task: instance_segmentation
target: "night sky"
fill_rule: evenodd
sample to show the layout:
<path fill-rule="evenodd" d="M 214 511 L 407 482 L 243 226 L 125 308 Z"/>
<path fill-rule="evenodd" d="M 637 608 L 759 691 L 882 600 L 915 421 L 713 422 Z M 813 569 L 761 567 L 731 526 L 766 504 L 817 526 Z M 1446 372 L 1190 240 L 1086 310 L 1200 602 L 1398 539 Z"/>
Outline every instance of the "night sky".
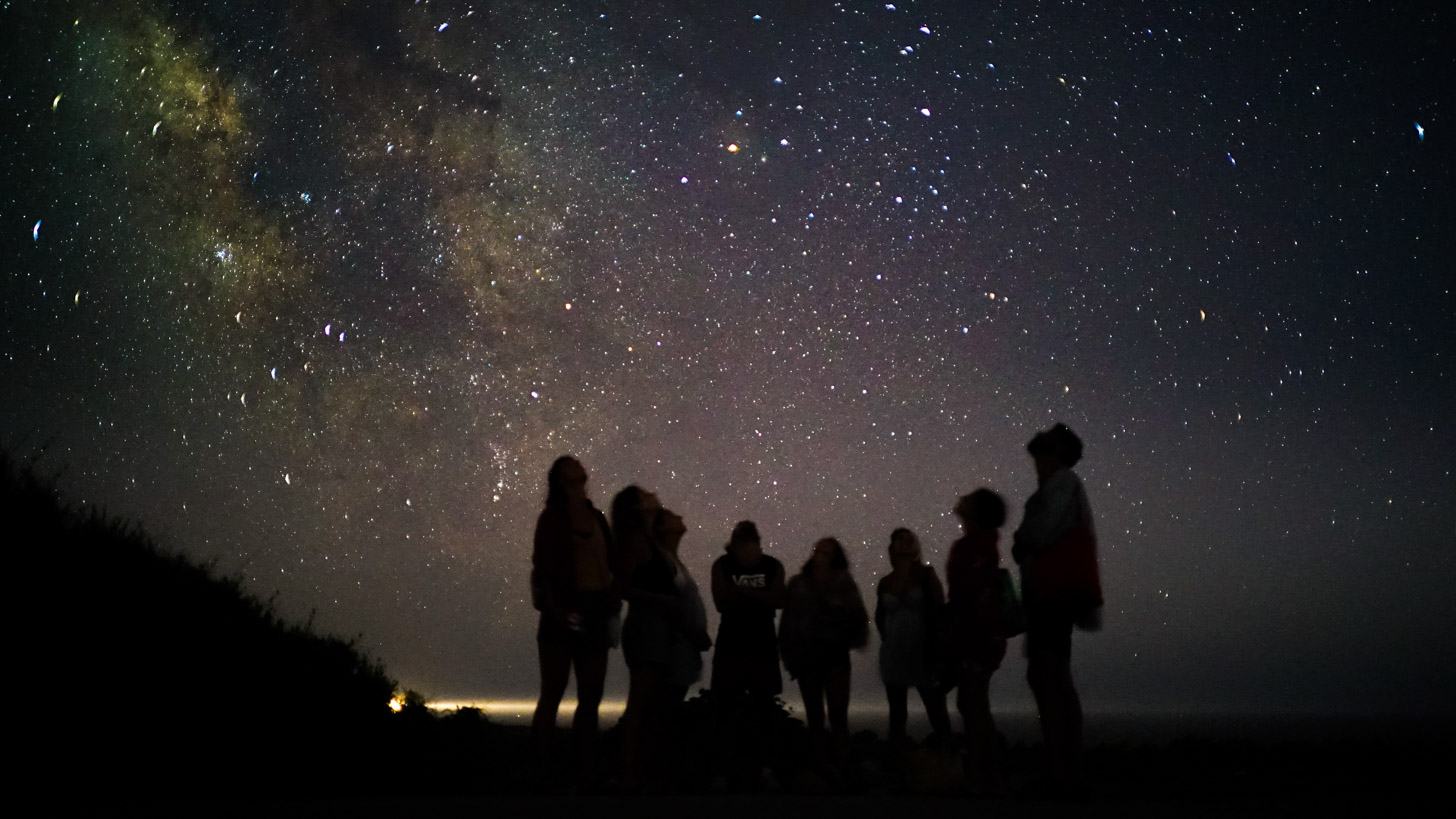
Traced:
<path fill-rule="evenodd" d="M 990 485 L 1013 507 L 1002 550 L 1036 481 L 1024 445 L 1036 430 L 1065 421 L 1086 441 L 1082 474 L 1097 518 L 1107 608 L 1103 633 L 1077 636 L 1074 665 L 1088 710 L 1445 712 L 1456 708 L 1456 318 L 1453 186 L 1452 9 L 1403 3 L 603 2 L 0 1 L 0 294 L 0 441 L 18 457 L 37 456 L 70 498 L 140 521 L 163 544 L 214 564 L 289 616 L 358 640 L 405 685 L 437 698 L 530 698 L 537 684 L 528 554 L 549 463 L 561 453 L 580 457 L 600 508 L 629 481 L 654 490 L 690 524 L 682 554 L 702 583 L 736 519 L 757 520 L 769 551 L 795 571 L 819 535 L 840 536 L 868 599 L 894 526 L 914 528 L 938 569 L 959 529 L 950 511 L 958 495 Z M 1029 704 L 1016 645 L 995 683 L 998 708 Z M 872 647 L 854 660 L 856 698 L 881 699 Z M 614 653 L 608 692 L 625 691 L 625 670 Z"/>

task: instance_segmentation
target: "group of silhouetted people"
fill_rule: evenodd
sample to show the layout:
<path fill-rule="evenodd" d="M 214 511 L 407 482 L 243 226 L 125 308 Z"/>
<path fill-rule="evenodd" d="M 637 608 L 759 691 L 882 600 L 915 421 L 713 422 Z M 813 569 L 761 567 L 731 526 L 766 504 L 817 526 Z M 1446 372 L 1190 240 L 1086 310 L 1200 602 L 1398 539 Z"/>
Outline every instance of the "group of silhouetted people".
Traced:
<path fill-rule="evenodd" d="M 1005 793 L 1007 785 L 989 699 L 990 680 L 1006 655 L 1007 639 L 1024 631 L 1029 683 L 1037 703 L 1053 788 L 1075 787 L 1082 737 L 1082 711 L 1069 669 L 1073 626 L 1096 628 L 1102 602 L 1090 505 L 1073 467 L 1081 458 L 1082 442 L 1060 423 L 1029 442 L 1039 484 L 1013 537 L 1012 555 L 1021 568 L 1021 595 L 1000 565 L 999 530 L 1007 518 L 1005 501 L 984 487 L 961 498 L 953 509 L 964 530 L 948 554 L 944 587 L 934 568 L 923 561 L 918 537 L 907 527 L 892 532 L 888 549 L 891 570 L 878 585 L 871 619 L 841 543 L 831 536 L 817 540 L 799 572 L 790 579 L 779 561 L 764 553 L 758 529 L 752 521 L 738 522 L 711 570 L 710 593 L 721 619 L 715 641 L 709 638 L 704 597 L 677 553 L 686 525 L 653 494 L 634 485 L 617 493 L 611 505 L 611 522 L 587 499 L 587 472 L 576 459 L 563 455 L 549 469 L 547 504 L 537 523 L 533 550 L 532 599 L 541 616 L 537 634 L 542 689 L 532 724 L 540 769 L 548 767 L 557 712 L 572 668 L 576 670 L 578 703 L 573 722 L 580 780 L 589 786 L 602 781 L 595 744 L 608 650 L 619 643 L 631 677 L 622 726 L 621 788 L 629 792 L 671 789 L 665 777 L 673 712 L 701 675 L 703 651 L 715 649 L 710 688 L 718 710 L 719 746 L 726 775 L 734 764 L 763 758 L 764 719 L 782 690 L 781 665 L 800 686 L 813 757 L 828 759 L 847 744 L 852 651 L 866 646 L 872 621 L 880 636 L 879 668 L 889 703 L 891 748 L 905 748 L 908 689 L 916 689 L 930 719 L 935 744 L 949 748 L 952 732 L 945 699 L 952 687 L 964 725 L 966 785 L 971 793 Z"/>

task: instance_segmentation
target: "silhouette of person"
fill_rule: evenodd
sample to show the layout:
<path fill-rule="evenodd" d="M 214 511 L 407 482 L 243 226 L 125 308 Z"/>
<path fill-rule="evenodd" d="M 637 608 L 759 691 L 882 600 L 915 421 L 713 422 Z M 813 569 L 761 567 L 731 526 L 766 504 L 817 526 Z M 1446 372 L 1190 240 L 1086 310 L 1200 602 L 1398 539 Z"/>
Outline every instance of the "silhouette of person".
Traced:
<path fill-rule="evenodd" d="M 659 498 L 634 483 L 624 488 L 613 497 L 611 505 L 611 525 L 621 564 L 621 571 L 618 578 L 624 599 L 628 605 L 627 623 L 632 620 L 633 580 L 638 569 L 649 561 L 656 549 L 655 520 L 661 508 Z M 645 690 L 640 683 L 634 686 L 630 678 L 634 663 L 629 656 L 626 636 L 627 624 L 623 624 L 623 655 L 629 667 L 629 694 L 619 725 L 623 730 L 623 788 L 637 790 L 641 787 L 635 751 L 639 747 L 642 721 L 640 712 Z M 639 621 L 643 612 L 638 611 Z"/>
<path fill-rule="evenodd" d="M 720 614 L 710 686 L 719 709 L 720 753 L 727 754 L 733 764 L 731 774 L 741 781 L 760 776 L 770 732 L 769 722 L 782 687 L 775 622 L 777 611 L 783 607 L 786 591 L 784 567 L 778 560 L 764 553 L 758 528 L 751 520 L 735 524 L 724 554 L 715 561 L 711 570 L 711 591 L 715 607 Z"/>
<path fill-rule="evenodd" d="M 763 552 L 757 527 L 751 520 L 735 524 L 724 552 L 712 565 L 712 593 L 715 606 L 721 615 L 714 657 L 711 688 L 719 698 L 740 695 L 771 698 L 783 692 L 774 626 L 777 610 L 784 606 L 785 572 L 781 563 Z"/>
<path fill-rule="evenodd" d="M 879 669 L 889 704 L 889 742 L 893 749 L 902 750 L 908 741 L 906 736 L 908 688 L 916 688 L 927 712 L 935 736 L 941 740 L 949 739 L 951 732 L 944 691 L 938 686 L 940 630 L 945 602 L 944 591 L 934 568 L 922 562 L 919 540 L 907 527 L 892 531 L 888 552 L 892 569 L 878 584 L 874 621 L 880 638 Z"/>
<path fill-rule="evenodd" d="M 580 764 L 581 783 L 594 786 L 597 776 L 596 733 L 610 647 L 615 643 L 613 623 L 620 610 L 621 598 L 614 572 L 616 556 L 611 530 L 604 516 L 592 504 L 586 495 L 587 472 L 575 458 L 563 455 L 553 463 L 548 473 L 547 504 L 538 519 L 534 537 L 531 580 L 533 603 L 541 613 L 537 636 L 542 686 L 531 726 L 540 774 L 548 777 L 551 763 L 551 746 L 558 709 L 573 667 L 576 671 L 578 704 L 571 725 Z"/>
<path fill-rule="evenodd" d="M 624 594 L 630 586 L 632 575 L 636 568 L 650 558 L 654 547 L 652 528 L 661 505 L 656 495 L 634 484 L 624 488 L 613 497 L 611 508 L 611 526 L 622 569 L 618 582 Z"/>
<path fill-rule="evenodd" d="M 869 619 L 859 590 L 851 574 L 845 551 L 837 538 L 822 538 L 814 544 L 811 556 L 800 572 L 789 581 L 783 617 L 780 626 L 779 645 L 785 668 L 798 682 L 804 702 L 807 721 L 815 751 L 821 754 L 825 749 L 826 700 L 830 730 L 837 748 L 845 748 L 848 738 L 847 714 L 850 690 L 850 650 L 861 648 L 867 643 Z"/>
<path fill-rule="evenodd" d="M 707 632 L 706 608 L 696 583 L 677 553 L 686 528 L 680 516 L 667 509 L 652 510 L 652 550 L 633 573 L 626 592 L 629 608 L 623 631 L 623 654 L 630 671 L 629 697 L 623 719 L 624 790 L 660 789 L 666 785 L 664 773 L 671 767 L 664 752 L 673 709 L 683 700 L 689 686 L 698 681 L 702 666 L 701 653 L 712 645 Z"/>
<path fill-rule="evenodd" d="M 948 603 L 946 657 L 953 683 L 958 687 L 957 707 L 962 719 L 967 745 L 966 770 L 969 788 L 973 793 L 990 794 L 1006 792 L 1006 785 L 1000 759 L 1000 739 L 991 714 L 989 688 L 992 675 L 1000 667 L 1007 649 L 999 597 L 1000 573 L 999 528 L 1006 520 L 1006 504 L 996 492 L 983 488 L 960 498 L 953 510 L 962 523 L 963 536 L 952 545 L 947 562 Z"/>
<path fill-rule="evenodd" d="M 1035 464 L 1039 488 L 1027 501 L 1022 522 L 1014 534 L 1012 554 L 1022 571 L 1022 584 L 1027 623 L 1025 646 L 1028 663 L 1028 680 L 1036 700 L 1054 784 L 1075 786 L 1082 743 L 1082 710 L 1070 671 L 1071 637 L 1074 624 L 1090 630 L 1099 626 L 1103 599 L 1096 558 L 1096 538 L 1090 506 L 1081 480 L 1072 469 L 1082 458 L 1083 443 L 1069 428 L 1059 423 L 1033 437 L 1026 447 Z"/>

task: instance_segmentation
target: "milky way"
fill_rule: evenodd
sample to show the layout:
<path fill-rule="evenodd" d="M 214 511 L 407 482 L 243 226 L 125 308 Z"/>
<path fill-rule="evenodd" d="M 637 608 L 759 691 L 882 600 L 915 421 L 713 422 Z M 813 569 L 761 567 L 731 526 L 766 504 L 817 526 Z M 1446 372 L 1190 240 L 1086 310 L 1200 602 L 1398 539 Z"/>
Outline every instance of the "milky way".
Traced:
<path fill-rule="evenodd" d="M 1035 430 L 1063 420 L 1083 435 L 1109 602 L 1105 632 L 1078 639 L 1077 668 L 1091 709 L 1416 710 L 1452 707 L 1453 654 L 1430 641 L 1456 621 L 1456 519 L 1450 134 L 1451 13 L 1322 4 L 1231 9 L 1220 4 L 896 3 L 169 2 L 0 4 L 4 42 L 0 415 L 6 447 L 59 473 L 68 497 L 138 519 L 165 544 L 212 562 L 290 615 L 359 640 L 407 685 L 434 696 L 527 697 L 535 686 L 534 613 L 524 583 L 546 466 L 562 452 L 583 459 L 599 506 L 628 481 L 652 488 L 691 525 L 683 548 L 700 579 L 738 518 L 758 520 L 770 552 L 796 567 L 817 535 L 841 536 L 865 591 L 884 570 L 889 530 L 915 528 L 938 566 L 958 531 L 949 511 L 958 495 L 988 484 L 1018 507 L 1035 485 L 1024 445 Z M 872 654 L 856 659 L 857 694 L 878 699 Z M 1014 658 L 998 677 L 998 697 L 1025 700 Z"/>

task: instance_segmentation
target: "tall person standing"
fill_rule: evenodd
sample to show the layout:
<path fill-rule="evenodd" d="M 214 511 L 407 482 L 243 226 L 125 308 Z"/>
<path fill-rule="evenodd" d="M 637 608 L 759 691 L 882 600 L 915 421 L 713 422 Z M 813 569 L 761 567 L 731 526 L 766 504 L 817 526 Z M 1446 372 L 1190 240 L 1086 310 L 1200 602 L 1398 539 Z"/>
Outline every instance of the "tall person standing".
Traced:
<path fill-rule="evenodd" d="M 1082 744 L 1082 710 L 1071 672 L 1071 639 L 1074 626 L 1090 630 L 1098 628 L 1103 600 L 1097 561 L 1095 532 L 1090 505 L 1080 478 L 1072 469 L 1082 458 L 1083 442 L 1066 426 L 1059 423 L 1033 437 L 1026 447 L 1034 462 L 1039 487 L 1027 501 L 1022 522 L 1014 534 L 1012 554 L 1022 571 L 1022 589 L 1027 622 L 1025 649 L 1028 662 L 1028 680 L 1037 704 L 1054 788 L 1077 787 Z"/>
<path fill-rule="evenodd" d="M 904 527 L 892 531 L 888 551 L 891 570 L 877 585 L 874 621 L 880 637 L 879 669 L 889 705 L 889 744 L 894 752 L 901 753 L 907 749 L 908 688 L 916 688 L 927 713 L 937 745 L 950 741 L 951 728 L 940 676 L 942 632 L 945 604 L 944 589 L 933 567 L 922 561 L 920 542 L 914 532 Z"/>
<path fill-rule="evenodd" d="M 577 678 L 577 705 L 571 729 L 580 763 L 579 785 L 592 788 L 598 779 L 597 752 L 598 709 L 603 695 L 608 651 L 615 644 L 614 623 L 620 612 L 621 594 L 613 573 L 615 555 L 611 530 L 603 514 L 594 507 L 586 495 L 587 472 L 572 456 L 562 456 L 553 463 L 548 473 L 546 505 L 537 522 L 533 545 L 531 584 L 533 603 L 541 613 L 537 634 L 541 689 L 531 728 L 541 777 L 549 777 L 552 760 L 551 744 L 559 706 L 574 667 Z"/>
<path fill-rule="evenodd" d="M 869 619 L 858 587 L 853 579 L 845 550 L 837 539 L 830 537 L 818 540 L 802 570 L 789 581 L 783 617 L 780 626 L 779 645 L 785 668 L 799 683 L 813 750 L 821 756 L 828 748 L 825 741 L 826 703 L 829 732 L 835 754 L 847 748 L 849 735 L 847 721 L 851 674 L 850 651 L 867 645 Z"/>
<path fill-rule="evenodd" d="M 758 527 L 748 519 L 735 524 L 724 552 L 714 563 L 711 570 L 711 594 L 720 619 L 714 651 L 710 688 L 719 708 L 721 768 L 742 788 L 758 787 L 760 779 L 770 776 L 763 766 L 769 750 L 771 720 L 782 685 L 775 620 L 779 609 L 783 608 L 786 591 L 785 571 L 780 561 L 764 553 Z"/>
<path fill-rule="evenodd" d="M 1006 505 L 1000 496 L 985 487 L 960 498 L 953 510 L 963 526 L 963 536 L 952 545 L 947 562 L 948 607 L 949 623 L 946 656 L 952 681 L 958 689 L 957 706 L 963 721 L 966 744 L 965 770 L 969 792 L 982 795 L 998 795 L 1007 791 L 1001 760 L 1001 738 L 996 729 L 990 705 L 990 680 L 1003 661 L 1010 629 L 1005 621 L 1004 599 L 998 592 L 1001 585 L 999 530 L 1006 518 Z"/>

